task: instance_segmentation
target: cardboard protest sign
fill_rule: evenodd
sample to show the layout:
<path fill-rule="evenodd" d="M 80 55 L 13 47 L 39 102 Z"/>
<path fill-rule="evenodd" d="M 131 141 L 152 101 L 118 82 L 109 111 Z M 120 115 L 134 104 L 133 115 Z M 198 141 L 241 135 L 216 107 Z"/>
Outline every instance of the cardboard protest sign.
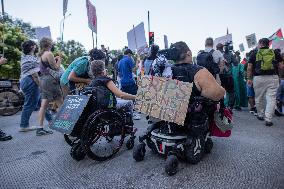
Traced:
<path fill-rule="evenodd" d="M 216 50 L 216 46 L 220 43 L 224 45 L 227 43 L 231 43 L 232 41 L 232 34 L 227 34 L 227 35 L 220 37 L 216 38 L 214 41 L 214 47 Z"/>
<path fill-rule="evenodd" d="M 257 45 L 257 41 L 255 33 L 251 34 L 247 36 L 246 37 L 247 42 L 248 46 L 248 48 L 251 48 L 256 46 Z"/>
<path fill-rule="evenodd" d="M 185 118 L 187 113 L 188 105 L 190 97 L 192 90 L 192 83 L 184 82 L 166 78 L 158 77 L 145 76 L 139 81 L 138 86 L 139 86 L 135 105 L 135 109 L 140 112 L 144 113 L 150 116 L 166 121 L 175 123 L 179 125 L 184 125 Z"/>
<path fill-rule="evenodd" d="M 141 23 L 132 29 L 128 32 L 127 31 L 128 48 L 132 50 L 138 49 L 147 45 L 147 43 L 145 35 L 144 23 L 142 21 Z"/>

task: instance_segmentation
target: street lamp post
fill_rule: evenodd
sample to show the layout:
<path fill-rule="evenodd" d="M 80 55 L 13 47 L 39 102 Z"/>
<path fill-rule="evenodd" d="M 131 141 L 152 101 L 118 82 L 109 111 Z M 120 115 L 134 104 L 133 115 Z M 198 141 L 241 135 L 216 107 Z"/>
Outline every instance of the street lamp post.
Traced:
<path fill-rule="evenodd" d="M 67 19 L 70 15 L 71 17 L 71 13 L 66 16 L 64 15 L 63 19 L 60 21 L 60 31 L 61 41 L 63 41 L 63 37 L 64 33 L 63 35 L 64 31 L 64 23 L 65 19 Z"/>

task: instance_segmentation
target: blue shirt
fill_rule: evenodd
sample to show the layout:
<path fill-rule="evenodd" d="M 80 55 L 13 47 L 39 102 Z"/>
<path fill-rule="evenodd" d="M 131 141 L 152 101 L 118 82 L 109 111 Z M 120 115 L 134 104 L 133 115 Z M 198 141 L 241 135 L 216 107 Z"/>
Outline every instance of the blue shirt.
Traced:
<path fill-rule="evenodd" d="M 69 83 L 69 78 L 68 80 L 69 75 L 73 70 L 78 77 L 83 76 L 88 74 L 88 70 L 89 64 L 88 56 L 84 56 L 76 59 L 71 63 L 65 71 L 63 75 L 61 76 L 60 80 L 61 84 L 66 85 Z"/>
<path fill-rule="evenodd" d="M 125 55 L 119 62 L 118 68 L 120 77 L 121 77 L 121 84 L 122 86 L 126 86 L 130 85 L 135 84 L 134 77 L 133 79 L 132 71 L 135 66 L 134 62 L 129 56 Z"/>

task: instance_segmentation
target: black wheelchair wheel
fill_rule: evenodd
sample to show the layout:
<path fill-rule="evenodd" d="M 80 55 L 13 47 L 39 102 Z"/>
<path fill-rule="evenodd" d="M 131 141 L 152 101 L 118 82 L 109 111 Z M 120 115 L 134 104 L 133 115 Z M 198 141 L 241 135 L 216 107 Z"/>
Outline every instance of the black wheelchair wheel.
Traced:
<path fill-rule="evenodd" d="M 209 153 L 210 153 L 213 147 L 213 142 L 211 138 L 208 138 L 206 142 L 205 141 L 204 152 L 208 154 Z"/>
<path fill-rule="evenodd" d="M 86 154 L 84 151 L 84 150 L 80 142 L 75 144 L 74 144 L 71 149 L 70 153 L 71 157 L 77 161 L 83 160 L 85 158 Z"/>
<path fill-rule="evenodd" d="M 134 147 L 133 152 L 133 158 L 138 162 L 143 160 L 145 156 L 146 150 L 145 148 L 146 144 L 144 143 L 140 143 L 140 144 Z"/>
<path fill-rule="evenodd" d="M 19 111 L 20 111 L 24 102 L 23 96 L 19 93 L 16 91 L 12 89 L 5 89 L 0 91 L 0 115 L 5 116 L 10 116 L 15 114 Z"/>
<path fill-rule="evenodd" d="M 201 161 L 202 158 L 204 154 L 204 137 L 202 136 L 195 137 L 189 136 L 186 142 L 185 149 L 186 160 L 192 164 L 196 164 Z"/>
<path fill-rule="evenodd" d="M 126 142 L 126 146 L 128 150 L 129 150 L 133 149 L 134 145 L 134 139 L 131 138 L 127 140 L 129 141 Z"/>
<path fill-rule="evenodd" d="M 98 111 L 94 113 L 89 117 L 84 126 L 82 133 L 82 139 L 85 150 L 89 158 L 99 161 L 103 161 L 110 158 L 118 152 L 122 145 L 124 141 L 125 135 L 125 127 L 123 126 L 122 119 L 119 113 L 114 110 L 104 110 L 102 111 Z"/>
<path fill-rule="evenodd" d="M 178 160 L 177 156 L 173 155 L 169 155 L 166 160 L 165 168 L 165 172 L 170 176 L 171 176 L 177 173 L 178 167 Z"/>

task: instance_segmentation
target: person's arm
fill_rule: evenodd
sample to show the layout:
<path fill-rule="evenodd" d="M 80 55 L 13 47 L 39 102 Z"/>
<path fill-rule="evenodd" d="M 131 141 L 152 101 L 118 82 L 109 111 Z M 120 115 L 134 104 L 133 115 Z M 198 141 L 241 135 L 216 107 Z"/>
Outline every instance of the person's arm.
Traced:
<path fill-rule="evenodd" d="M 38 73 L 35 73 L 31 75 L 33 79 L 39 87 L 40 85 L 39 80 Z"/>
<path fill-rule="evenodd" d="M 91 79 L 89 79 L 78 77 L 76 73 L 74 72 L 76 71 L 71 71 L 71 72 L 68 77 L 68 80 L 78 83 L 83 83 L 90 84 L 91 83 Z"/>
<path fill-rule="evenodd" d="M 135 100 L 136 96 L 123 92 L 118 88 L 117 88 L 113 82 L 114 81 L 109 81 L 107 84 L 108 89 L 116 95 L 114 96 L 116 96 L 123 99 L 128 100 Z"/>
<path fill-rule="evenodd" d="M 194 77 L 194 82 L 197 88 L 201 91 L 201 95 L 212 100 L 217 101 L 223 98 L 225 94 L 225 89 L 218 84 L 212 74 L 206 69 L 202 69 L 198 71 Z"/>
<path fill-rule="evenodd" d="M 256 54 L 255 52 L 251 52 L 251 54 L 248 61 L 247 68 L 247 74 L 246 72 L 247 76 L 246 74 L 247 80 L 247 84 L 250 86 L 252 86 L 253 82 L 253 71 L 254 67 L 253 66 L 256 60 Z"/>
<path fill-rule="evenodd" d="M 56 56 L 57 60 L 57 62 L 54 56 L 51 52 L 46 52 L 46 58 L 50 66 L 54 69 L 58 70 L 60 67 L 61 62 L 61 58 L 57 57 Z"/>

